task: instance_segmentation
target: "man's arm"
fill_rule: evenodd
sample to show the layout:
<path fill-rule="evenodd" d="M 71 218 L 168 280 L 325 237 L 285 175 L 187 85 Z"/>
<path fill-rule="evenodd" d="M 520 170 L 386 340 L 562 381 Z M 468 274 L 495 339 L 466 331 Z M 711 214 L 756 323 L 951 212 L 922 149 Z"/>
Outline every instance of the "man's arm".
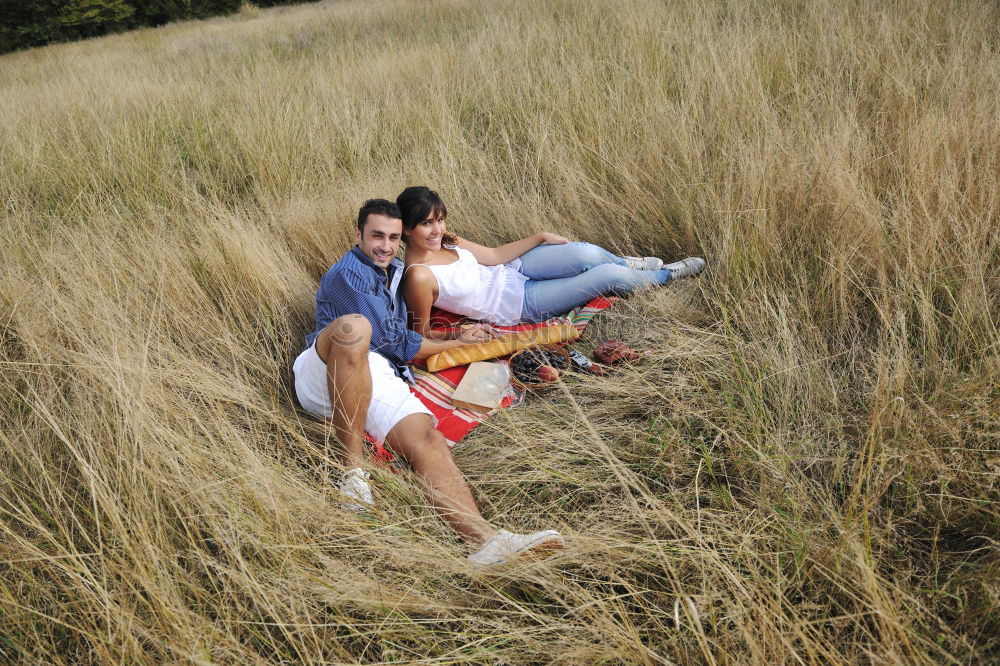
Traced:
<path fill-rule="evenodd" d="M 408 362 L 418 352 L 423 339 L 420 335 L 406 328 L 405 323 L 398 318 L 379 294 L 374 283 L 364 275 L 345 268 L 330 276 L 322 287 L 322 295 L 330 319 L 349 314 L 359 314 L 365 317 L 371 325 L 371 349 L 399 362 Z"/>
<path fill-rule="evenodd" d="M 424 338 L 422 343 L 419 349 L 412 359 L 415 361 L 422 361 L 435 354 L 457 346 L 466 345 L 480 340 L 473 341 L 460 339 L 446 340 L 439 340 Z"/>
<path fill-rule="evenodd" d="M 453 347 L 476 342 L 494 337 L 492 330 L 489 326 L 476 325 L 463 330 L 450 340 L 438 340 L 426 338 L 406 327 L 404 320 L 392 312 L 381 298 L 367 291 L 365 283 L 359 276 L 343 270 L 326 285 L 324 291 L 336 317 L 348 314 L 361 314 L 371 323 L 371 349 L 399 362 L 422 361 L 432 355 Z"/>

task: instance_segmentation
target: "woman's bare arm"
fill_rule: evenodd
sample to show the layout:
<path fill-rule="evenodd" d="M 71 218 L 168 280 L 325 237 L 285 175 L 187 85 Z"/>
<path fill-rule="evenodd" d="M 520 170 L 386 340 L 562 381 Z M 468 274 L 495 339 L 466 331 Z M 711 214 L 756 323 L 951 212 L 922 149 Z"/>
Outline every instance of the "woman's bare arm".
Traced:
<path fill-rule="evenodd" d="M 437 283 L 435 278 L 430 270 L 424 266 L 412 266 L 407 271 L 403 281 L 404 299 L 406 303 L 409 315 L 408 320 L 410 328 L 428 339 L 442 340 L 451 339 L 447 332 L 433 330 L 430 326 L 430 316 L 431 308 L 436 297 Z"/>
<path fill-rule="evenodd" d="M 541 244 L 562 244 L 570 242 L 567 238 L 548 232 L 542 232 L 495 248 L 491 248 L 477 244 L 460 237 L 457 240 L 457 246 L 470 251 L 479 263 L 490 266 L 504 264 L 509 262 Z"/>

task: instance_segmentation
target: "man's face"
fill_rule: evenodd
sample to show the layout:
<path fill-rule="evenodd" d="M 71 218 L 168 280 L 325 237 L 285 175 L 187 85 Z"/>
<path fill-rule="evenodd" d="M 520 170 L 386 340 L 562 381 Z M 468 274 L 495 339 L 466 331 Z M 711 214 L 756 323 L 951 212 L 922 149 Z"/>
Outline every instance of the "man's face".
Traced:
<path fill-rule="evenodd" d="M 391 218 L 381 213 L 373 213 L 368 215 L 363 230 L 356 229 L 356 239 L 359 249 L 373 262 L 385 270 L 396 254 L 400 243 L 402 231 L 402 221 L 397 218 Z"/>

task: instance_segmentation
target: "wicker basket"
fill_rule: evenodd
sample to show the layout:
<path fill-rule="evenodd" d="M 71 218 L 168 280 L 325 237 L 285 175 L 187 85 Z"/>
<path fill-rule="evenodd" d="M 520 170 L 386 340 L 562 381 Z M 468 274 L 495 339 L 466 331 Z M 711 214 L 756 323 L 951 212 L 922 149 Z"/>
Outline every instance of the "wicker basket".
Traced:
<path fill-rule="evenodd" d="M 569 354 L 563 346 L 555 345 L 537 345 L 519 351 L 511 355 L 509 361 L 513 364 L 514 359 L 523 354 L 536 350 L 545 350 L 553 352 L 563 357 L 566 362 L 566 368 L 558 371 L 561 373 L 569 372 L 572 366 Z M 555 382 L 534 382 L 530 383 L 519 380 L 515 375 L 513 371 L 513 365 L 511 365 L 510 379 L 513 386 L 519 390 L 523 391 L 528 390 L 537 390 L 549 386 Z"/>

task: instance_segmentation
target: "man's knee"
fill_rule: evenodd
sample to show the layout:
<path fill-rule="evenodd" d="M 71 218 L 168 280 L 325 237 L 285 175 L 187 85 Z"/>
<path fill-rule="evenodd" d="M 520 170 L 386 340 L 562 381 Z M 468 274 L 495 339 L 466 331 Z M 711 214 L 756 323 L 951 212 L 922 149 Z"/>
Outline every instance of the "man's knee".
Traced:
<path fill-rule="evenodd" d="M 410 448 L 412 454 L 424 462 L 437 465 L 454 465 L 450 447 L 441 432 L 435 429 L 428 418 L 428 427 L 415 436 Z"/>
<path fill-rule="evenodd" d="M 451 458 L 451 450 L 448 446 L 445 438 L 441 432 L 434 427 L 430 427 L 424 434 L 424 445 L 428 450 Z"/>
<path fill-rule="evenodd" d="M 407 429 L 405 434 L 399 433 L 411 441 L 413 445 L 423 450 L 448 450 L 446 441 L 441 433 L 434 426 L 434 422 L 431 416 L 425 413 L 416 413 L 408 416 Z"/>
<path fill-rule="evenodd" d="M 332 354 L 337 360 L 359 359 L 367 356 L 372 332 L 371 325 L 367 318 L 358 314 L 350 314 L 339 317 L 326 326 L 321 332 L 317 340 L 317 350 L 322 358 L 329 361 L 328 354 Z"/>

